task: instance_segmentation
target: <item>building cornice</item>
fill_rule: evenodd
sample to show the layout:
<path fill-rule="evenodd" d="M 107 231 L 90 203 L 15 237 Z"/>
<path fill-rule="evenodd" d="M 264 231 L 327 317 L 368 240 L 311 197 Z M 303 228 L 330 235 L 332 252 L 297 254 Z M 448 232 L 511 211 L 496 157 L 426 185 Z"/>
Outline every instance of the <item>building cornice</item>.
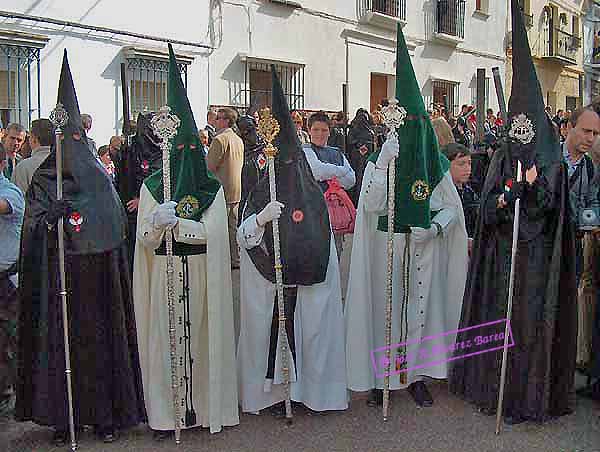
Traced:
<path fill-rule="evenodd" d="M 0 45 L 6 45 L 41 49 L 45 47 L 49 40 L 47 36 L 40 35 L 21 32 L 13 30 L 4 29 L 0 29 Z"/>

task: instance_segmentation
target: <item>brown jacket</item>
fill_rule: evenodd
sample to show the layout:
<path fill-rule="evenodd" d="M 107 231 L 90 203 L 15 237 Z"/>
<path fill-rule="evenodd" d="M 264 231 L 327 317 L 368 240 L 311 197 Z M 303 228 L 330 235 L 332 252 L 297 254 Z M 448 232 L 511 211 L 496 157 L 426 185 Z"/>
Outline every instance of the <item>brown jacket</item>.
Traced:
<path fill-rule="evenodd" d="M 239 203 L 241 196 L 241 173 L 244 160 L 244 146 L 241 139 L 231 128 L 227 128 L 216 135 L 211 144 L 206 158 L 208 167 L 215 175 L 221 183 L 224 189 L 225 199 L 227 204 Z"/>

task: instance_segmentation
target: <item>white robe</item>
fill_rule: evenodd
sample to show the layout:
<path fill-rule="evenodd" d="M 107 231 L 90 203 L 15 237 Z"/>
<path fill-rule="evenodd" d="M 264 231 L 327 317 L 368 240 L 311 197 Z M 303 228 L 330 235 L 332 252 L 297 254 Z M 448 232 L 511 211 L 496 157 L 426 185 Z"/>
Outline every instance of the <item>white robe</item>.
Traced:
<path fill-rule="evenodd" d="M 207 254 L 188 257 L 190 297 L 191 345 L 193 364 L 193 400 L 197 418 L 197 426 L 209 427 L 212 433 L 219 432 L 223 426 L 239 425 L 232 300 L 232 286 L 227 229 L 227 217 L 222 187 L 210 207 L 203 214 L 200 222 L 180 219 L 173 231 L 175 240 L 182 243 L 207 245 Z M 174 425 L 166 282 L 166 256 L 155 256 L 155 250 L 162 242 L 164 231 L 156 231 L 152 225 L 153 212 L 159 205 L 143 184 L 138 209 L 137 242 L 135 251 L 133 287 L 139 351 L 148 421 L 151 428 L 157 430 L 174 430 Z M 181 258 L 174 256 L 175 284 L 175 309 L 178 364 L 184 355 L 183 334 L 183 304 L 178 302 L 182 291 L 181 273 L 182 269 Z M 178 370 L 180 380 L 179 395 L 183 404 L 185 397 L 184 368 L 180 364 Z M 181 417 L 185 419 L 185 406 L 180 406 Z M 183 420 L 180 427 L 185 428 Z"/>
<path fill-rule="evenodd" d="M 408 341 L 415 341 L 407 347 L 408 368 L 433 361 L 421 358 L 418 354 L 429 349 L 434 342 L 421 339 L 458 329 L 460 318 L 467 267 L 467 236 L 461 200 L 448 172 L 433 190 L 429 207 L 435 211 L 440 210 L 435 219 L 442 227 L 442 234 L 425 243 L 410 242 L 410 268 L 408 314 Z M 365 171 L 356 220 L 345 309 L 348 385 L 352 391 L 364 391 L 383 388 L 383 378 L 377 377 L 370 352 L 385 346 L 385 323 L 387 275 L 387 232 L 377 231 L 378 216 L 387 214 L 387 172 L 375 170 L 374 163 L 369 162 Z M 400 310 L 403 292 L 402 265 L 406 234 L 396 232 L 394 241 L 392 324 L 392 345 L 406 342 L 400 338 Z M 401 385 L 399 374 L 390 376 L 390 389 L 402 389 L 426 376 L 434 378 L 447 378 L 448 354 L 436 354 L 437 364 L 407 371 L 407 385 Z M 434 343 L 451 347 L 455 341 L 455 334 L 450 334 Z M 395 368 L 395 359 L 392 353 L 392 373 Z M 378 366 L 379 374 L 384 367 Z"/>
<path fill-rule="evenodd" d="M 325 282 L 309 286 L 298 286 L 294 326 L 296 353 L 296 368 L 290 364 L 291 399 L 305 405 L 314 411 L 337 410 L 346 409 L 348 400 L 345 365 L 344 327 L 339 268 L 334 240 L 331 235 L 329 260 Z M 256 226 L 256 215 L 251 215 L 239 226 L 237 236 L 241 249 L 241 271 L 240 292 L 241 316 L 240 337 L 238 345 L 238 365 L 241 405 L 244 412 L 257 412 L 284 400 L 284 392 L 281 375 L 281 359 L 278 345 L 275 366 L 274 381 L 266 378 L 271 328 L 276 291 L 276 285 L 265 279 L 257 269 L 246 250 L 261 245 L 264 229 Z M 289 352 L 288 362 L 293 363 L 291 352 Z"/>

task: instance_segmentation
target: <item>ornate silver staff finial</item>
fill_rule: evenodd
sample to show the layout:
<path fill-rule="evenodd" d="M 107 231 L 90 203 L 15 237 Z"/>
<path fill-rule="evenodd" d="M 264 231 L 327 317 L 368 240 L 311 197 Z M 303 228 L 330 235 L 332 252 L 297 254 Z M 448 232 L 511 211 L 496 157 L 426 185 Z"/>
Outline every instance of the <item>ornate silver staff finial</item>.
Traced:
<path fill-rule="evenodd" d="M 152 118 L 151 122 L 151 126 L 157 137 L 163 141 L 163 143 L 167 143 L 177 135 L 177 131 L 181 122 L 179 118 L 175 115 L 170 113 L 171 109 L 167 106 L 160 107 L 159 113 Z"/>
<path fill-rule="evenodd" d="M 57 103 L 56 107 L 52 111 L 50 114 L 49 119 L 52 123 L 56 129 L 61 129 L 67 124 L 69 117 L 68 112 L 66 111 L 61 103 Z"/>
<path fill-rule="evenodd" d="M 407 112 L 404 107 L 400 106 L 398 100 L 392 97 L 389 101 L 388 106 L 382 108 L 381 113 L 383 117 L 383 122 L 388 128 L 391 132 L 396 133 L 396 129 L 404 125 L 404 122 L 407 116 Z"/>

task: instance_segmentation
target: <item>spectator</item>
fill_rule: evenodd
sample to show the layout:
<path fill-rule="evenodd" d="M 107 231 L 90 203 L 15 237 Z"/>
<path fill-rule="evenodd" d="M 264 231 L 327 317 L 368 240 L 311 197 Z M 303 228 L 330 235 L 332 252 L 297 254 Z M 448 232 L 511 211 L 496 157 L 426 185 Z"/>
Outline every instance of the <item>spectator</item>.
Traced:
<path fill-rule="evenodd" d="M 217 133 L 217 114 L 216 109 L 210 108 L 207 113 L 207 123 L 204 130 L 208 131 L 208 145 L 212 144 L 212 140 L 213 140 Z"/>
<path fill-rule="evenodd" d="M 238 218 L 238 210 L 241 197 L 241 173 L 244 161 L 244 145 L 242 140 L 233 130 L 237 120 L 237 112 L 230 108 L 220 108 L 217 113 L 216 125 L 218 132 L 210 146 L 207 157 L 207 167 L 216 176 L 223 186 L 227 206 L 231 262 L 231 266 L 235 269 L 239 269 L 239 252 L 236 238 Z"/>
<path fill-rule="evenodd" d="M 101 162 L 108 175 L 113 183 L 115 183 L 115 167 L 114 163 L 111 158 L 110 151 L 110 147 L 107 145 L 102 145 L 98 150 L 98 155 Z"/>
<path fill-rule="evenodd" d="M 200 142 L 201 142 L 203 152 L 205 157 L 209 154 L 208 153 L 210 139 L 208 130 L 204 129 L 199 131 Z"/>
<path fill-rule="evenodd" d="M 112 136 L 108 144 L 110 156 L 112 160 L 115 160 L 120 158 L 121 147 L 123 143 L 121 136 Z"/>
<path fill-rule="evenodd" d="M 312 114 L 308 122 L 310 133 L 310 143 L 302 146 L 314 177 L 319 183 L 323 192 L 327 191 L 329 187 L 329 181 L 334 178 L 338 180 L 341 187 L 347 190 L 351 189 L 355 184 L 356 180 L 354 171 L 340 149 L 327 146 L 327 142 L 330 134 L 330 122 L 329 118 L 323 111 Z M 338 234 L 333 231 L 339 261 L 343 247 L 344 234 Z"/>
<path fill-rule="evenodd" d="M 451 143 L 441 148 L 441 152 L 446 156 L 451 163 L 450 168 L 450 173 L 453 181 L 461 198 L 465 217 L 465 221 L 467 232 L 469 239 L 469 253 L 470 255 L 472 244 L 472 239 L 475 235 L 479 206 L 479 198 L 475 191 L 469 186 L 468 182 L 471 176 L 471 152 L 464 145 L 457 143 Z"/>
<path fill-rule="evenodd" d="M 38 168 L 46 159 L 50 155 L 51 149 L 55 141 L 55 134 L 53 124 L 47 119 L 37 119 L 32 122 L 31 126 L 30 141 L 32 149 L 31 157 L 23 160 L 17 165 L 12 176 L 12 182 L 19 187 L 23 194 L 27 193 L 30 183 L 35 172 Z"/>
<path fill-rule="evenodd" d="M 305 144 L 310 142 L 310 138 L 307 132 L 303 129 L 304 123 L 304 119 L 300 112 L 294 109 L 291 113 L 292 120 L 296 126 L 299 139 L 301 144 Z"/>
<path fill-rule="evenodd" d="M 567 125 L 567 137 L 562 146 L 563 152 L 563 157 L 567 167 L 571 209 L 573 221 L 578 222 L 581 209 L 590 203 L 589 196 L 590 187 L 595 174 L 595 168 L 591 157 L 587 154 L 592 148 L 600 133 L 600 119 L 594 110 L 590 107 L 584 107 L 575 111 L 571 116 Z M 576 242 L 576 273 L 578 286 L 583 263 L 583 233 L 578 232 Z"/>
<path fill-rule="evenodd" d="M 81 119 L 88 143 L 89 148 L 93 155 L 99 159 L 97 146 L 95 140 L 91 137 L 89 133 L 91 129 L 93 121 L 91 115 L 83 113 L 85 114 L 81 114 Z"/>
<path fill-rule="evenodd" d="M 440 147 L 446 146 L 451 143 L 455 143 L 455 139 L 453 135 L 452 130 L 447 121 L 441 116 L 436 118 L 431 121 L 433 129 L 435 133 Z"/>
<path fill-rule="evenodd" d="M 344 112 L 340 110 L 334 117 L 332 126 L 330 131 L 330 135 L 328 141 L 328 145 L 340 149 L 345 155 L 346 127 L 346 117 Z"/>
<path fill-rule="evenodd" d="M 560 136 L 560 143 L 564 143 L 567 137 L 568 133 L 568 125 L 569 121 L 566 119 L 561 119 L 559 123 L 558 124 Z"/>
<path fill-rule="evenodd" d="M 545 112 L 549 119 L 552 119 L 553 117 L 553 111 L 552 106 L 549 105 L 545 107 Z"/>
<path fill-rule="evenodd" d="M 6 165 L 4 165 L 3 172 L 6 178 L 10 180 L 16 166 L 22 159 L 20 151 L 26 137 L 26 130 L 22 125 L 15 123 L 10 123 L 6 129 L 2 143 L 4 147 L 6 155 Z"/>
<path fill-rule="evenodd" d="M 564 111 L 562 109 L 558 109 L 560 110 L 557 110 L 556 114 L 552 119 L 555 124 L 559 125 L 561 120 L 562 120 L 564 115 Z"/>
<path fill-rule="evenodd" d="M 0 416 L 12 412 L 12 387 L 15 382 L 15 376 L 17 344 L 16 337 L 18 299 L 17 298 L 17 272 L 16 265 L 19 252 L 20 237 L 25 205 L 22 192 L 3 175 L 3 171 L 6 164 L 6 151 L 0 143 L 0 235 L 2 242 L 0 257 Z"/>
<path fill-rule="evenodd" d="M 32 152 L 32 150 L 30 140 L 30 135 L 28 131 L 26 134 L 25 140 L 21 148 L 19 153 L 22 159 L 26 159 L 30 157 Z"/>

